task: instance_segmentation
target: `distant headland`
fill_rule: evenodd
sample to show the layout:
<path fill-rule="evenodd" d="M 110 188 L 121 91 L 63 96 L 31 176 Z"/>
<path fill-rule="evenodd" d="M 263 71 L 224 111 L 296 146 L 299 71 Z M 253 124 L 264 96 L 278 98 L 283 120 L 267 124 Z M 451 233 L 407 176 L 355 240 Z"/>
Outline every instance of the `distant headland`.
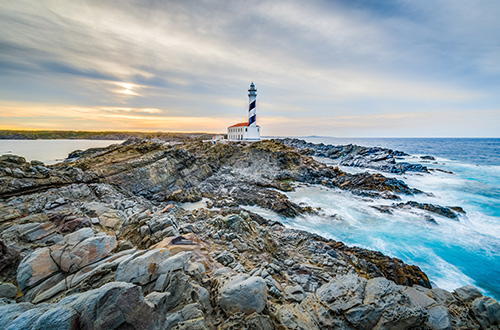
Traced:
<path fill-rule="evenodd" d="M 204 139 L 208 139 L 217 134 L 213 133 L 188 133 L 166 132 L 137 132 L 115 131 L 84 131 L 62 130 L 0 130 L 0 139 L 32 140 L 41 139 L 77 139 L 100 140 L 124 140 L 132 138 L 158 139 L 179 140 Z"/>

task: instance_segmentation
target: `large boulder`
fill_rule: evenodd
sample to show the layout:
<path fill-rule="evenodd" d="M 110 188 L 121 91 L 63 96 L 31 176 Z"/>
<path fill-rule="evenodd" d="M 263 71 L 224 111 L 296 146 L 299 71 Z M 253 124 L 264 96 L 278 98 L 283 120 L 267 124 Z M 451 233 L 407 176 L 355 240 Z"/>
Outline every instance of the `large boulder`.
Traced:
<path fill-rule="evenodd" d="M 79 329 L 78 322 L 78 316 L 77 312 L 73 309 L 69 307 L 63 306 L 59 306 L 49 310 L 40 316 L 36 322 L 33 326 L 33 330 L 52 330 L 69 329 L 74 330 Z"/>
<path fill-rule="evenodd" d="M 41 282 L 59 271 L 59 266 L 54 261 L 51 256 L 51 252 L 49 248 L 45 247 L 36 250 L 32 253 L 26 256 L 21 262 L 18 267 L 17 276 L 17 281 L 20 289 L 23 290 L 27 287 L 30 287 Z"/>
<path fill-rule="evenodd" d="M 157 329 L 161 326 L 157 321 L 161 319 L 155 310 L 153 305 L 145 301 L 140 287 L 129 283 L 117 282 L 111 282 L 99 288 L 82 293 L 68 296 L 55 304 L 44 304 L 34 305 L 29 303 L 9 304 L 0 306 L 0 330 L 7 329 L 11 330 L 18 329 L 48 330 L 65 329 L 87 329 L 91 330 L 104 329 Z"/>
<path fill-rule="evenodd" d="M 10 283 L 1 283 L 0 281 L 0 298 L 14 299 L 15 298 L 17 294 L 17 290 L 16 286 Z"/>
<path fill-rule="evenodd" d="M 100 236 L 90 237 L 86 239 L 74 246 L 69 245 L 58 249 L 53 252 L 53 258 L 64 272 L 72 273 L 94 262 L 98 261 L 107 257 L 116 246 L 117 242 L 115 236 L 101 235 Z"/>
<path fill-rule="evenodd" d="M 241 275 L 235 275 L 228 280 L 221 289 L 218 302 L 222 309 L 228 314 L 240 313 L 251 314 L 255 312 L 259 313 L 263 311 L 266 305 L 267 297 L 267 288 L 265 280 L 260 277 L 243 274 Z"/>
<path fill-rule="evenodd" d="M 475 299 L 471 304 L 471 310 L 474 316 L 481 326 L 485 328 L 491 327 L 500 328 L 500 305 L 495 299 L 488 297 L 483 296 Z"/>
<path fill-rule="evenodd" d="M 119 264 L 116 274 L 116 280 L 144 285 L 157 279 L 160 274 L 165 272 L 164 271 L 161 266 L 163 261 L 172 255 L 170 253 L 167 248 L 160 248 L 149 251 L 139 251 Z"/>
<path fill-rule="evenodd" d="M 411 326 L 416 326 L 423 325 L 427 320 L 428 316 L 426 311 L 403 291 L 404 287 L 397 285 L 393 282 L 382 277 L 366 280 L 355 273 L 350 275 L 339 276 L 328 283 L 323 285 L 317 290 L 316 295 L 323 304 L 327 304 L 330 310 L 338 311 L 342 313 L 348 321 L 358 329 L 370 329 L 374 328 L 389 329 L 405 329 Z"/>

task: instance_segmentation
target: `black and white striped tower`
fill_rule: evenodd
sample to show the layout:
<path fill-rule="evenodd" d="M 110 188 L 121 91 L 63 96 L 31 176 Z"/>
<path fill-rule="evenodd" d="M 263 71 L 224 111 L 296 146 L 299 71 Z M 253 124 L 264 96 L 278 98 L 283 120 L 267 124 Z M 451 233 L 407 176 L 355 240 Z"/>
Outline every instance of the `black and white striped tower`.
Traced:
<path fill-rule="evenodd" d="M 251 127 L 255 127 L 256 125 L 256 98 L 257 94 L 256 93 L 257 91 L 253 82 L 252 82 L 248 91 L 249 101 L 249 119 L 248 126 Z"/>

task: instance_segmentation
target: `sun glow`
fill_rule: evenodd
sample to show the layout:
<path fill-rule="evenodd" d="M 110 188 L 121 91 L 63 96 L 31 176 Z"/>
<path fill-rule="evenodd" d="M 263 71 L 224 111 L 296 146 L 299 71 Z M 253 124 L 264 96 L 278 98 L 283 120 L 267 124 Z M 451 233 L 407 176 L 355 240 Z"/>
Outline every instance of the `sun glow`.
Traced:
<path fill-rule="evenodd" d="M 140 96 L 140 94 L 139 94 L 135 91 L 133 91 L 139 87 L 140 86 L 130 83 L 126 83 L 121 82 L 117 83 L 114 83 L 124 89 L 113 90 L 113 92 L 120 94 L 128 95 L 133 96 Z"/>

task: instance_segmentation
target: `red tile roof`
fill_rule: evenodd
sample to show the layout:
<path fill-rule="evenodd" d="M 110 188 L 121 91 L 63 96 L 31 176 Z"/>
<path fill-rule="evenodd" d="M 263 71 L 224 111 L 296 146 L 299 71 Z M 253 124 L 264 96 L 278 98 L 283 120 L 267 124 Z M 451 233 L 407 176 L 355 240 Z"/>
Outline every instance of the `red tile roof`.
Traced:
<path fill-rule="evenodd" d="M 248 122 L 244 122 L 242 123 L 238 123 L 231 126 L 229 126 L 229 128 L 238 127 L 246 127 L 248 126 Z M 261 127 L 259 126 L 257 125 L 257 127 Z"/>
<path fill-rule="evenodd" d="M 238 123 L 231 126 L 229 126 L 229 128 L 236 127 L 244 127 L 248 126 L 248 122 L 244 122 L 242 123 Z"/>

